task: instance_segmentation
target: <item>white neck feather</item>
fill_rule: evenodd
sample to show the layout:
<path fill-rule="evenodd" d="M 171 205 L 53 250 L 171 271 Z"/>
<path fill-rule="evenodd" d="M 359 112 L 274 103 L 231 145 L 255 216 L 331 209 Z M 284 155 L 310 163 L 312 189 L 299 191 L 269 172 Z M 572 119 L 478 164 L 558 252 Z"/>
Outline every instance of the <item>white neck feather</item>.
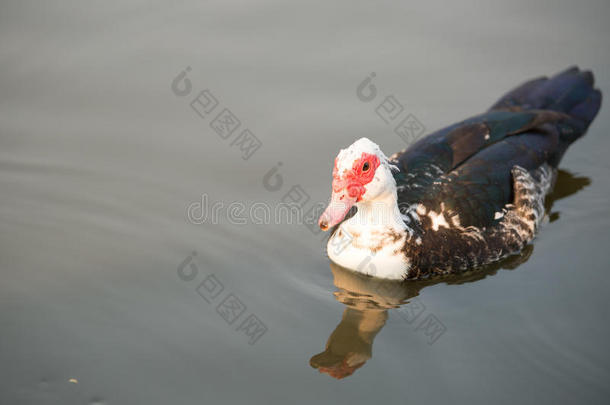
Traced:
<path fill-rule="evenodd" d="M 356 233 L 361 235 L 368 232 L 373 232 L 377 233 L 384 230 L 397 232 L 404 231 L 406 227 L 401 214 L 398 208 L 396 193 L 395 189 L 372 201 L 360 202 L 356 204 L 358 210 L 355 215 L 344 223 L 345 229 L 350 233 L 352 229 Z"/>

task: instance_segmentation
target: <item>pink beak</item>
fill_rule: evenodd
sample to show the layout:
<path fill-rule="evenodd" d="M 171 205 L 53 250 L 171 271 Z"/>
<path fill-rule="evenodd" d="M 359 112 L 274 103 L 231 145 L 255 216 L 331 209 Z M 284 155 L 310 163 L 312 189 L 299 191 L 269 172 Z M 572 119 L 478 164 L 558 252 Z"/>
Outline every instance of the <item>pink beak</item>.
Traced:
<path fill-rule="evenodd" d="M 339 192 L 332 192 L 331 201 L 330 203 L 321 216 L 318 223 L 320 228 L 325 231 L 338 224 L 343 220 L 351 208 L 357 201 L 357 197 L 350 197 L 346 189 L 344 189 Z"/>

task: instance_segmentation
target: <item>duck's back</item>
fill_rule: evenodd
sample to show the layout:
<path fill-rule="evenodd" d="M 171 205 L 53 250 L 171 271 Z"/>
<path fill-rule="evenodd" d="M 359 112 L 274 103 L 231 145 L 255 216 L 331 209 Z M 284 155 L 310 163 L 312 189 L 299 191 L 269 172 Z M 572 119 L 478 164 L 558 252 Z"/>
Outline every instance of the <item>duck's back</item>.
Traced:
<path fill-rule="evenodd" d="M 405 212 L 417 204 L 438 215 L 443 213 L 443 220 L 448 226 L 475 227 L 489 227 L 500 219 L 499 212 L 514 199 L 512 168 L 519 165 L 535 176 L 536 170 L 545 165 L 555 168 L 569 145 L 583 135 L 600 108 L 601 92 L 593 88 L 594 82 L 592 73 L 572 68 L 549 79 L 541 78 L 530 81 L 505 95 L 487 112 L 446 128 L 424 137 L 403 152 L 391 158 L 401 170 L 395 174 L 398 188 L 398 199 L 401 210 Z"/>

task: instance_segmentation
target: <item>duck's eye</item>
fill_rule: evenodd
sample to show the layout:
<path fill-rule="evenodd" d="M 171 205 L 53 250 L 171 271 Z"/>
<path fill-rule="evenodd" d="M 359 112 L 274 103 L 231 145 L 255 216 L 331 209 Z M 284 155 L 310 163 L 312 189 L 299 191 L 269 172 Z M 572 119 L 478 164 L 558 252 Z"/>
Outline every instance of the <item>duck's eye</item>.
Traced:
<path fill-rule="evenodd" d="M 370 165 L 369 162 L 365 162 L 362 168 L 363 173 L 364 172 L 366 172 L 370 169 Z"/>

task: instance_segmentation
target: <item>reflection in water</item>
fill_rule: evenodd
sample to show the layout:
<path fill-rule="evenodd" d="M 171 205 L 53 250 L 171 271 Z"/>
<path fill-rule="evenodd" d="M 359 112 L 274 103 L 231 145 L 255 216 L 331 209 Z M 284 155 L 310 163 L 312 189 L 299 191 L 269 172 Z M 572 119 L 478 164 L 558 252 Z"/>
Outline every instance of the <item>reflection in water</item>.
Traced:
<path fill-rule="evenodd" d="M 502 261 L 477 269 L 459 274 L 454 274 L 422 280 L 401 282 L 372 278 L 343 268 L 331 262 L 330 266 L 334 277 L 334 283 L 338 290 L 334 292 L 335 298 L 346 306 L 341 321 L 329 337 L 325 350 L 310 359 L 310 366 L 339 380 L 352 374 L 372 357 L 372 347 L 374 338 L 385 324 L 388 317 L 388 310 L 409 304 L 409 299 L 416 297 L 424 287 L 441 283 L 458 285 L 479 280 L 494 274 L 501 269 L 514 269 L 528 260 L 533 251 L 533 245 L 529 244 L 520 254 L 509 257 Z M 559 212 L 552 212 L 552 206 L 554 202 L 575 193 L 590 184 L 590 178 L 578 177 L 560 169 L 557 178 L 557 183 L 552 193 L 547 197 L 546 207 L 550 222 L 559 218 Z"/>

